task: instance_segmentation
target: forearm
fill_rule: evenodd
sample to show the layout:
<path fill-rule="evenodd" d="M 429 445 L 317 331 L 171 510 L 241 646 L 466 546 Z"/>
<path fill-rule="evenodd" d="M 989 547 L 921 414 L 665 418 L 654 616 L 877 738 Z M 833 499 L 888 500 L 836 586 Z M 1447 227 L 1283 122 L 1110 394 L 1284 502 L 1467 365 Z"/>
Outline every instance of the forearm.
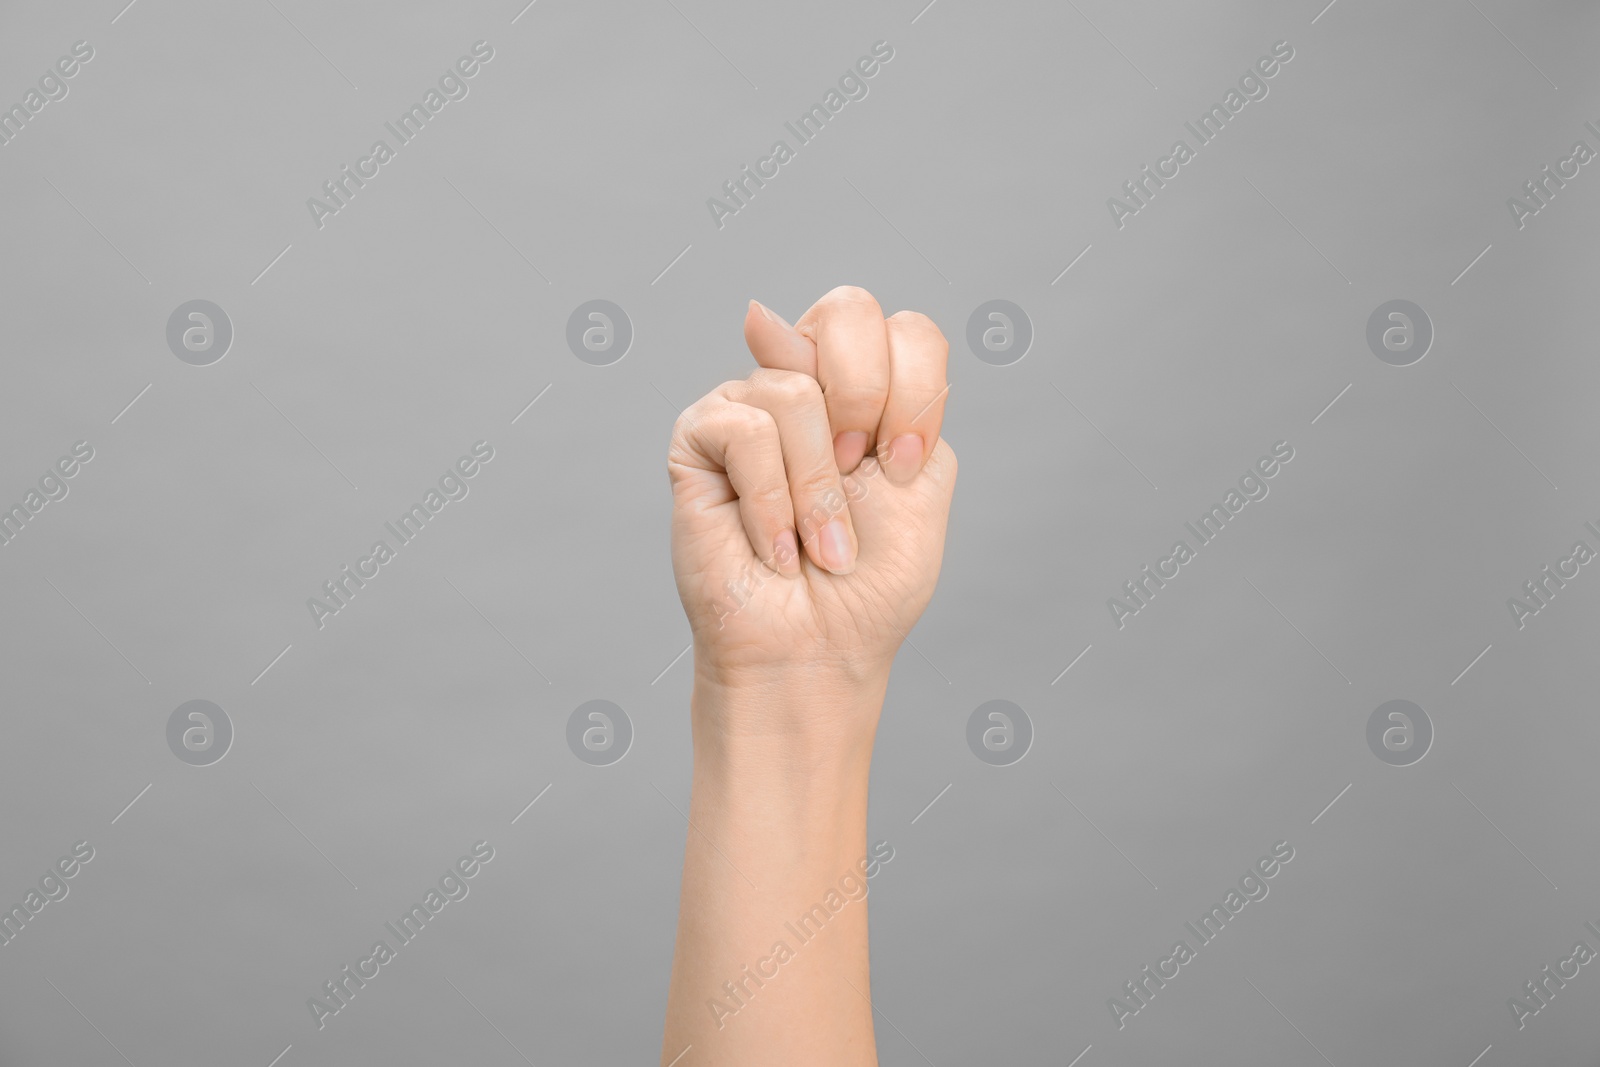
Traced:
<path fill-rule="evenodd" d="M 669 994 L 662 1063 L 670 1063 L 692 1044 L 683 1065 L 788 1064 L 872 1065 L 876 1063 L 869 989 L 866 883 L 866 814 L 872 740 L 883 696 L 882 680 L 842 687 L 808 678 L 738 689 L 697 677 L 693 706 L 695 759 L 676 951 Z"/>
<path fill-rule="evenodd" d="M 667 456 L 673 491 L 673 561 L 679 592 L 695 636 L 694 769 L 676 948 L 661 1062 L 682 1067 L 871 1067 L 876 1064 L 868 968 L 867 879 L 894 856 L 886 842 L 868 849 L 865 820 L 872 747 L 891 663 L 934 592 L 956 473 L 955 454 L 941 438 L 948 344 L 932 319 L 904 310 L 886 318 L 869 292 L 844 285 L 825 295 L 792 326 L 752 300 L 745 317 L 745 338 L 761 370 L 715 389 L 680 415 Z"/>

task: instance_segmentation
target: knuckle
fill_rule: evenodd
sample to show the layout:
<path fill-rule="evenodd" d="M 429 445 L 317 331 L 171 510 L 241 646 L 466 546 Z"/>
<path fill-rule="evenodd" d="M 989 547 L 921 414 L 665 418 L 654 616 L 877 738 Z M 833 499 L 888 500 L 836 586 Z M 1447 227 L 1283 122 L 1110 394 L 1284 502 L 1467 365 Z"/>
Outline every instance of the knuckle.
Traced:
<path fill-rule="evenodd" d="M 763 370 L 752 376 L 753 380 L 759 375 L 759 385 L 785 404 L 795 406 L 819 403 L 822 399 L 822 388 L 811 375 L 793 371 Z"/>
<path fill-rule="evenodd" d="M 830 411 L 873 417 L 882 412 L 888 396 L 887 382 L 881 385 L 874 384 L 834 382 L 824 391 Z"/>
<path fill-rule="evenodd" d="M 828 292 L 819 303 L 831 308 L 835 307 L 844 310 L 853 310 L 868 311 L 881 318 L 882 314 L 880 304 L 869 291 L 861 287 L 852 285 L 837 286 Z"/>
<path fill-rule="evenodd" d="M 796 500 L 808 503 L 814 512 L 819 507 L 830 513 L 841 507 L 844 499 L 837 474 L 826 471 L 819 471 L 804 476 L 793 484 L 793 495 Z"/>
<path fill-rule="evenodd" d="M 923 313 L 911 310 L 902 310 L 893 314 L 886 320 L 891 330 L 924 339 L 937 339 L 943 343 L 944 336 L 941 330 L 931 317 Z"/>
<path fill-rule="evenodd" d="M 885 323 L 891 338 L 927 351 L 935 351 L 941 359 L 947 358 L 949 347 L 948 340 L 935 322 L 923 313 L 903 310 L 894 314 Z"/>
<path fill-rule="evenodd" d="M 730 435 L 748 439 L 777 435 L 776 423 L 770 414 L 762 409 L 743 404 L 729 404 L 720 415 L 726 422 Z"/>
<path fill-rule="evenodd" d="M 936 325 L 932 319 L 924 313 L 909 309 L 903 309 L 888 317 L 888 321 L 902 328 L 926 328 L 937 329 Z"/>
<path fill-rule="evenodd" d="M 693 409 L 692 407 L 679 414 L 673 425 L 671 438 L 674 448 L 679 448 L 688 440 L 693 433 L 698 420 L 692 415 Z"/>
<path fill-rule="evenodd" d="M 695 465 L 695 458 L 699 450 L 695 443 L 695 434 L 696 420 L 691 408 L 678 416 L 673 426 L 667 452 L 667 463 L 675 483 L 683 471 Z"/>
<path fill-rule="evenodd" d="M 727 401 L 715 391 L 698 399 L 688 407 L 682 410 L 674 424 L 674 438 L 687 438 L 693 435 L 698 427 L 704 424 L 716 414 L 719 409 L 727 405 Z"/>
<path fill-rule="evenodd" d="M 749 487 L 742 497 L 758 508 L 761 512 L 770 516 L 782 523 L 787 523 L 791 512 L 791 500 L 789 487 L 785 484 L 769 482 L 758 486 Z"/>

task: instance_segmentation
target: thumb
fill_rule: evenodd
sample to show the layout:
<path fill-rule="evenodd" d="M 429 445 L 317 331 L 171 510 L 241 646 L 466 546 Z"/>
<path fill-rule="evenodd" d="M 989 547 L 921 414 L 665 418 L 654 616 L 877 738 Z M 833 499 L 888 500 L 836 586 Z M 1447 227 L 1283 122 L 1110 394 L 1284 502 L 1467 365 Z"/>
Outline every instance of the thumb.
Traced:
<path fill-rule="evenodd" d="M 744 334 L 747 346 L 760 367 L 803 373 L 813 377 L 817 376 L 817 357 L 815 344 L 796 330 L 775 313 L 755 300 L 750 300 L 744 324 Z"/>

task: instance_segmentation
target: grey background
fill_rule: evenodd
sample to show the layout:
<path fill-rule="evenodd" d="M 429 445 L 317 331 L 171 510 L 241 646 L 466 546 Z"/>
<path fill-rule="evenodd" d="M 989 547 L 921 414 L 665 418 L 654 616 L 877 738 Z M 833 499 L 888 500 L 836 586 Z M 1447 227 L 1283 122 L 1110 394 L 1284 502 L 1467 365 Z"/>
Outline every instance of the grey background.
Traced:
<path fill-rule="evenodd" d="M 671 578 L 664 451 L 677 408 L 750 367 L 738 324 L 750 296 L 792 318 L 837 283 L 931 314 L 953 341 L 946 432 L 963 465 L 940 590 L 897 662 L 878 742 L 870 833 L 897 851 L 871 888 L 879 1051 L 885 1064 L 1408 1063 L 1593 1063 L 1600 979 L 1587 968 L 1519 1034 L 1505 1001 L 1600 921 L 1593 796 L 1596 591 L 1589 567 L 1520 631 L 1504 602 L 1600 520 L 1592 295 L 1600 178 L 1589 166 L 1519 232 L 1504 202 L 1599 120 L 1593 4 L 1461 2 L 805 4 L 774 11 L 712 0 L 406 5 L 115 1 L 7 6 L 0 14 L 0 98 L 8 107 L 81 38 L 97 55 L 0 155 L 3 209 L 0 497 L 8 506 L 80 438 L 97 455 L 0 556 L 4 651 L 0 896 L 8 906 L 79 839 L 97 855 L 0 956 L 0 1063 L 19 1064 L 654 1063 L 670 959 L 690 766 L 688 631 Z M 1280 439 L 1296 449 L 1272 488 L 1119 632 L 1104 603 Z M 319 632 L 304 604 L 480 438 L 497 451 L 470 489 Z M 479 838 L 497 855 L 434 923 L 319 1033 L 305 1004 Z M 1119 1032 L 1106 1004 L 1279 839 L 1297 850 L 1271 888 Z M 896 56 L 796 160 L 719 231 L 704 203 L 881 38 Z M 1219 138 L 1119 231 L 1105 203 L 1281 39 L 1296 55 Z M 481 38 L 494 60 L 321 231 L 304 205 Z M 1011 767 L 984 765 L 965 746 L 967 716 L 991 698 L 1017 701 L 1034 721 L 1033 750 Z M 222 305 L 236 330 L 231 352 L 209 368 L 183 364 L 165 346 L 167 315 L 197 297 Z M 1437 334 L 1425 360 L 1391 368 L 1365 347 L 1368 313 L 1395 297 L 1423 306 Z M 1009 368 L 983 364 L 962 343 L 970 311 L 996 297 L 1027 309 L 1033 350 Z M 626 359 L 595 368 L 566 350 L 566 316 L 596 297 L 626 308 L 636 334 Z M 589 767 L 566 748 L 567 715 L 597 697 L 626 708 L 636 736 L 620 763 Z M 1364 741 L 1371 710 L 1401 697 L 1427 710 L 1436 739 L 1420 764 L 1386 766 Z M 224 707 L 236 734 L 222 762 L 189 767 L 166 747 L 167 716 L 193 698 Z"/>

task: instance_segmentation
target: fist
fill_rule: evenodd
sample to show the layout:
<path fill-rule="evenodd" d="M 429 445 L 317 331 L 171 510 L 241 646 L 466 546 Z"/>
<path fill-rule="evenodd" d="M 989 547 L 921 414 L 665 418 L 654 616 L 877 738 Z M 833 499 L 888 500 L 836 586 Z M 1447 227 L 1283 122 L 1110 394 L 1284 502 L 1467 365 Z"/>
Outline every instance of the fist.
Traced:
<path fill-rule="evenodd" d="M 939 437 L 946 397 L 947 341 L 925 315 L 903 311 L 885 319 L 876 300 L 862 288 L 842 287 L 827 293 L 792 326 L 752 300 L 744 325 L 745 339 L 760 368 L 746 379 L 723 384 L 685 411 L 675 426 L 668 461 L 674 501 L 672 552 L 678 589 L 694 634 L 697 679 L 736 687 L 807 681 L 884 684 L 897 649 L 928 603 L 936 584 L 957 467 L 953 450 Z"/>

